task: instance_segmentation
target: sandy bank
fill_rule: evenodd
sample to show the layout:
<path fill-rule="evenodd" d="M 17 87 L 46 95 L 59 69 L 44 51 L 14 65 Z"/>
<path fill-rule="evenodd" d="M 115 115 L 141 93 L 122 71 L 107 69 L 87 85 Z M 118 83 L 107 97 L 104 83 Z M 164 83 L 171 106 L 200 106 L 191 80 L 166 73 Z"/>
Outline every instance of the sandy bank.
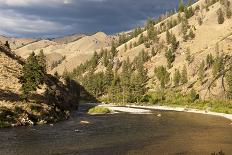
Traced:
<path fill-rule="evenodd" d="M 151 112 L 151 110 L 157 110 L 172 111 L 183 112 L 196 113 L 200 114 L 211 115 L 223 117 L 228 119 L 232 121 L 232 114 L 219 113 L 215 112 L 201 110 L 195 109 L 185 108 L 177 107 L 159 106 L 144 106 L 132 105 L 128 105 L 124 107 L 115 106 L 111 105 L 100 105 L 98 106 L 103 106 L 109 108 L 110 110 L 122 112 L 126 112 L 136 114 L 150 114 Z"/>

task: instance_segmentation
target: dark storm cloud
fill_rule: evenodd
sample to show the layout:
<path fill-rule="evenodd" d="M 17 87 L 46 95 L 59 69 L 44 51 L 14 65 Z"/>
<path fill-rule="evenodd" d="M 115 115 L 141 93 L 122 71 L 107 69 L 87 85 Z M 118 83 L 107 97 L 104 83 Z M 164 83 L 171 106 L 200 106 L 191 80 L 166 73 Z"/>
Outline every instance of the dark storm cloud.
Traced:
<path fill-rule="evenodd" d="M 44 36 L 49 37 L 75 33 L 86 33 L 90 32 L 103 31 L 107 33 L 113 33 L 128 30 L 137 26 L 141 26 L 148 17 L 152 17 L 154 18 L 167 11 L 177 7 L 178 0 L 0 0 L 0 20 L 2 21 L 0 27 L 0 32 L 8 35 L 25 36 Z"/>

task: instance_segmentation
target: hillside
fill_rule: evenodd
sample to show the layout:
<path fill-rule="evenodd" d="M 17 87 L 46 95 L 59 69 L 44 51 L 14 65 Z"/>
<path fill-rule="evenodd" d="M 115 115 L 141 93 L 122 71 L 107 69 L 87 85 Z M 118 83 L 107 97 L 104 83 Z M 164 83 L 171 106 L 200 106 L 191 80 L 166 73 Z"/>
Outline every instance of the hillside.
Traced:
<path fill-rule="evenodd" d="M 141 102 L 160 103 L 167 102 L 184 106 L 191 106 L 203 109 L 207 108 L 211 108 L 217 111 L 226 111 L 221 107 L 227 107 L 231 113 L 231 102 L 227 102 L 218 104 L 220 102 L 209 103 L 204 100 L 225 100 L 231 98 L 231 89 L 232 83 L 230 83 L 231 75 L 231 55 L 232 50 L 231 46 L 232 40 L 232 20 L 231 16 L 232 12 L 231 0 L 210 1 L 200 0 L 191 5 L 187 6 L 181 5 L 178 12 L 167 13 L 156 20 L 148 19 L 144 28 L 137 28 L 132 31 L 119 34 L 119 42 L 110 48 L 106 48 L 82 65 L 77 67 L 70 75 L 77 80 L 92 94 L 106 102 L 117 102 L 122 103 L 129 102 Z M 194 105 L 196 100 L 200 103 Z M 209 104 L 214 107 L 208 107 Z"/>
<path fill-rule="evenodd" d="M 104 33 L 103 32 L 99 32 L 95 34 L 90 36 L 78 35 L 69 36 L 61 38 L 54 39 L 50 41 L 51 40 L 40 40 L 27 45 L 17 49 L 15 51 L 17 54 L 25 58 L 28 57 L 29 54 L 33 52 L 38 53 L 42 50 L 47 57 L 49 69 L 49 71 L 53 73 L 56 71 L 61 74 L 62 74 L 66 67 L 68 71 L 72 71 L 76 66 L 82 63 L 91 58 L 94 52 L 95 51 L 99 50 L 102 48 L 108 47 L 114 39 L 114 37 L 108 36 Z"/>
<path fill-rule="evenodd" d="M 65 37 L 60 37 L 53 39 L 51 40 L 60 44 L 67 44 L 78 40 L 86 36 L 87 35 L 81 34 L 73 34 L 75 35 L 63 36 Z"/>
<path fill-rule="evenodd" d="M 11 37 L 1 36 L 0 34 L 0 43 L 1 41 L 4 45 L 6 41 L 8 41 L 12 49 L 16 49 L 24 46 L 28 44 L 32 43 L 36 41 L 36 39 L 30 38 L 17 38 Z"/>
<path fill-rule="evenodd" d="M 0 127 L 19 126 L 50 123 L 65 119 L 69 116 L 69 110 L 75 109 L 78 105 L 77 100 L 77 94 L 74 95 L 64 84 L 54 77 L 48 74 L 44 78 L 44 85 L 38 90 L 31 95 L 28 101 L 23 100 L 21 97 L 22 91 L 21 92 L 22 84 L 18 81 L 22 74 L 22 67 L 25 63 L 24 59 L 18 56 L 4 45 L 0 44 Z M 51 97 L 54 95 L 50 94 L 44 95 L 45 89 L 50 91 L 52 94 L 53 90 L 55 92 L 53 100 L 48 99 L 49 95 Z M 62 99 L 62 102 L 58 101 Z"/>
<path fill-rule="evenodd" d="M 172 64 L 172 67 L 168 70 L 171 74 L 170 77 L 173 77 L 176 69 L 182 69 L 186 64 L 188 72 L 188 82 L 185 86 L 195 83 L 193 87 L 203 95 L 205 92 L 212 76 L 211 73 L 211 69 L 207 69 L 205 75 L 207 78 L 207 82 L 202 85 L 199 83 L 198 74 L 196 73 L 200 66 L 202 60 L 206 60 L 207 55 L 212 54 L 215 58 L 216 54 L 216 44 L 218 44 L 220 52 L 231 55 L 232 51 L 231 47 L 232 39 L 231 41 L 232 33 L 232 19 L 226 19 L 223 24 L 218 24 L 218 18 L 217 11 L 221 8 L 225 7 L 218 2 L 209 6 L 207 12 L 206 9 L 201 7 L 206 6 L 205 1 L 199 1 L 192 6 L 194 7 L 199 6 L 202 8 L 198 11 L 195 11 L 195 13 L 192 17 L 188 19 L 189 27 L 188 31 L 193 28 L 194 32 L 195 38 L 184 41 L 182 37 L 181 30 L 181 23 L 174 27 L 169 29 L 169 32 L 175 35 L 179 44 L 179 46 L 175 54 L 175 60 Z M 118 55 L 114 59 L 119 59 L 120 61 L 124 61 L 129 57 L 130 61 L 133 61 L 136 56 L 143 50 L 151 55 L 152 46 L 157 50 L 157 54 L 151 58 L 152 59 L 145 63 L 145 67 L 149 70 L 148 71 L 149 78 L 153 79 L 149 82 L 153 82 L 154 72 L 155 67 L 162 65 L 166 66 L 165 49 L 170 47 L 166 40 L 166 30 L 164 32 L 158 35 L 159 41 L 158 43 L 152 43 L 148 49 L 145 44 L 134 47 L 125 51 L 125 43 L 116 49 L 118 49 Z M 160 23 L 153 26 L 157 29 L 162 29 L 161 25 L 167 25 L 169 21 L 172 21 L 177 18 L 177 14 L 175 14 Z M 218 85 L 212 90 L 221 97 L 221 94 L 223 94 L 222 85 L 220 84 L 220 80 L 217 81 Z M 189 66 L 186 57 L 187 49 L 191 50 L 191 54 L 194 58 L 194 59 Z M 139 41 L 139 36 L 130 40 L 126 44 L 128 46 L 135 43 Z M 202 25 L 199 25 L 198 20 L 200 18 L 202 18 Z M 144 31 L 142 36 L 147 37 L 147 31 Z M 160 50 L 160 43 L 165 47 Z M 152 87 L 155 89 L 153 85 Z"/>
<path fill-rule="evenodd" d="M 176 51 L 175 57 L 176 57 L 172 68 L 168 70 L 171 74 L 170 77 L 173 77 L 175 69 L 182 69 L 185 64 L 187 66 L 189 83 L 185 85 L 188 85 L 195 83 L 193 87 L 203 95 L 207 88 L 208 82 L 202 85 L 198 82 L 198 74 L 196 73 L 200 66 L 202 60 L 206 60 L 207 55 L 211 53 L 214 57 L 216 54 L 216 44 L 218 44 L 220 52 L 221 50 L 225 54 L 231 54 L 231 39 L 230 41 L 232 30 L 232 20 L 227 18 L 223 24 L 218 24 L 218 18 L 217 11 L 221 8 L 225 8 L 218 2 L 213 4 L 208 7 L 208 12 L 205 8 L 195 12 L 194 16 L 188 19 L 189 27 L 194 29 L 195 38 L 185 41 L 182 39 L 181 28 L 181 23 L 174 27 L 168 30 L 175 35 L 179 43 L 179 47 Z M 157 55 L 153 56 L 150 61 L 146 62 L 145 66 L 148 70 L 148 74 L 150 78 L 154 78 L 154 71 L 155 67 L 162 65 L 166 66 L 165 48 L 170 48 L 166 41 L 166 31 L 158 35 L 159 42 L 150 46 L 150 48 L 146 48 L 144 44 L 134 47 L 130 49 L 125 52 L 125 44 L 124 44 L 117 48 L 119 50 L 118 55 L 115 59 L 119 59 L 121 61 L 125 60 L 128 56 L 132 62 L 134 57 L 143 50 L 146 52 L 151 53 L 152 46 L 158 51 Z M 194 59 L 192 63 L 188 65 L 185 59 L 188 47 Z M 214 88 L 216 94 L 221 97 L 222 87 L 218 80 L 218 85 Z M 178 17 L 174 15 L 161 22 L 167 25 L 168 21 L 171 21 Z M 200 1 L 193 5 L 193 7 L 200 6 L 206 6 L 205 1 Z M 132 41 L 132 44 L 139 41 L 139 37 L 134 38 L 126 43 L 128 46 Z M 208 69 L 205 76 L 210 82 L 210 77 L 212 77 L 210 74 L 210 69 Z M 202 17 L 202 25 L 198 25 L 198 19 Z M 160 50 L 158 46 L 162 44 L 166 47 Z M 163 29 L 159 26 L 162 24 L 159 23 L 153 27 Z M 142 34 L 147 37 L 147 30 Z"/>

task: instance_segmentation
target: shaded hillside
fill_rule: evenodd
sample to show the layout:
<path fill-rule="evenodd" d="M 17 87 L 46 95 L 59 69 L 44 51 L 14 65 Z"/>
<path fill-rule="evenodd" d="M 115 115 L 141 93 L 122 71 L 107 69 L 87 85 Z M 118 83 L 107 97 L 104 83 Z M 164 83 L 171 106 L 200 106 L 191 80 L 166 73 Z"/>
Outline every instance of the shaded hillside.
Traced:
<path fill-rule="evenodd" d="M 44 85 L 38 90 L 32 94 L 27 102 L 21 98 L 21 91 L 22 85 L 18 78 L 22 76 L 22 66 L 26 63 L 24 59 L 18 56 L 7 47 L 1 44 L 0 45 L 0 95 L 0 127 L 14 126 L 27 125 L 42 124 L 56 121 L 68 118 L 69 114 L 69 110 L 74 110 L 78 107 L 79 93 L 80 87 L 77 83 L 74 91 L 74 84 L 71 80 L 69 85 L 64 84 L 56 78 L 49 74 L 45 74 L 44 81 Z"/>
<path fill-rule="evenodd" d="M 71 35 L 57 38 L 51 40 L 60 44 L 67 44 L 78 40 L 84 37 L 85 36 L 87 35 L 81 34 L 73 34 L 75 35 Z"/>
<path fill-rule="evenodd" d="M 16 38 L 12 37 L 0 36 L 0 42 L 2 42 L 4 44 L 7 40 L 11 46 L 12 49 L 16 49 L 31 43 L 37 40 L 38 39 L 28 38 Z"/>

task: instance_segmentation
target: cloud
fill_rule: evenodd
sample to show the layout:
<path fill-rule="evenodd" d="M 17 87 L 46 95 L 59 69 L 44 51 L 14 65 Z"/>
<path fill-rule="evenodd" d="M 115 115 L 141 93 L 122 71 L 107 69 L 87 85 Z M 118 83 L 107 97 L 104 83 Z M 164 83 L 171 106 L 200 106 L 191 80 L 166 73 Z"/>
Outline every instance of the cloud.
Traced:
<path fill-rule="evenodd" d="M 53 5 L 56 4 L 54 5 L 59 4 L 68 4 L 72 2 L 72 0 L 0 0 L 0 4 L 2 5 L 13 6 L 29 6 L 41 4 L 51 4 Z"/>
<path fill-rule="evenodd" d="M 175 8 L 179 0 L 110 0 L 0 0 L 0 19 L 1 23 L 0 28 L 0 33 L 8 34 L 16 36 L 38 37 L 55 36 L 59 36 L 67 34 L 80 33 L 86 33 L 90 32 L 103 31 L 107 33 L 113 33 L 128 30 L 141 25 L 141 23 L 149 17 L 156 17 L 162 13 L 164 13 L 168 10 Z"/>

